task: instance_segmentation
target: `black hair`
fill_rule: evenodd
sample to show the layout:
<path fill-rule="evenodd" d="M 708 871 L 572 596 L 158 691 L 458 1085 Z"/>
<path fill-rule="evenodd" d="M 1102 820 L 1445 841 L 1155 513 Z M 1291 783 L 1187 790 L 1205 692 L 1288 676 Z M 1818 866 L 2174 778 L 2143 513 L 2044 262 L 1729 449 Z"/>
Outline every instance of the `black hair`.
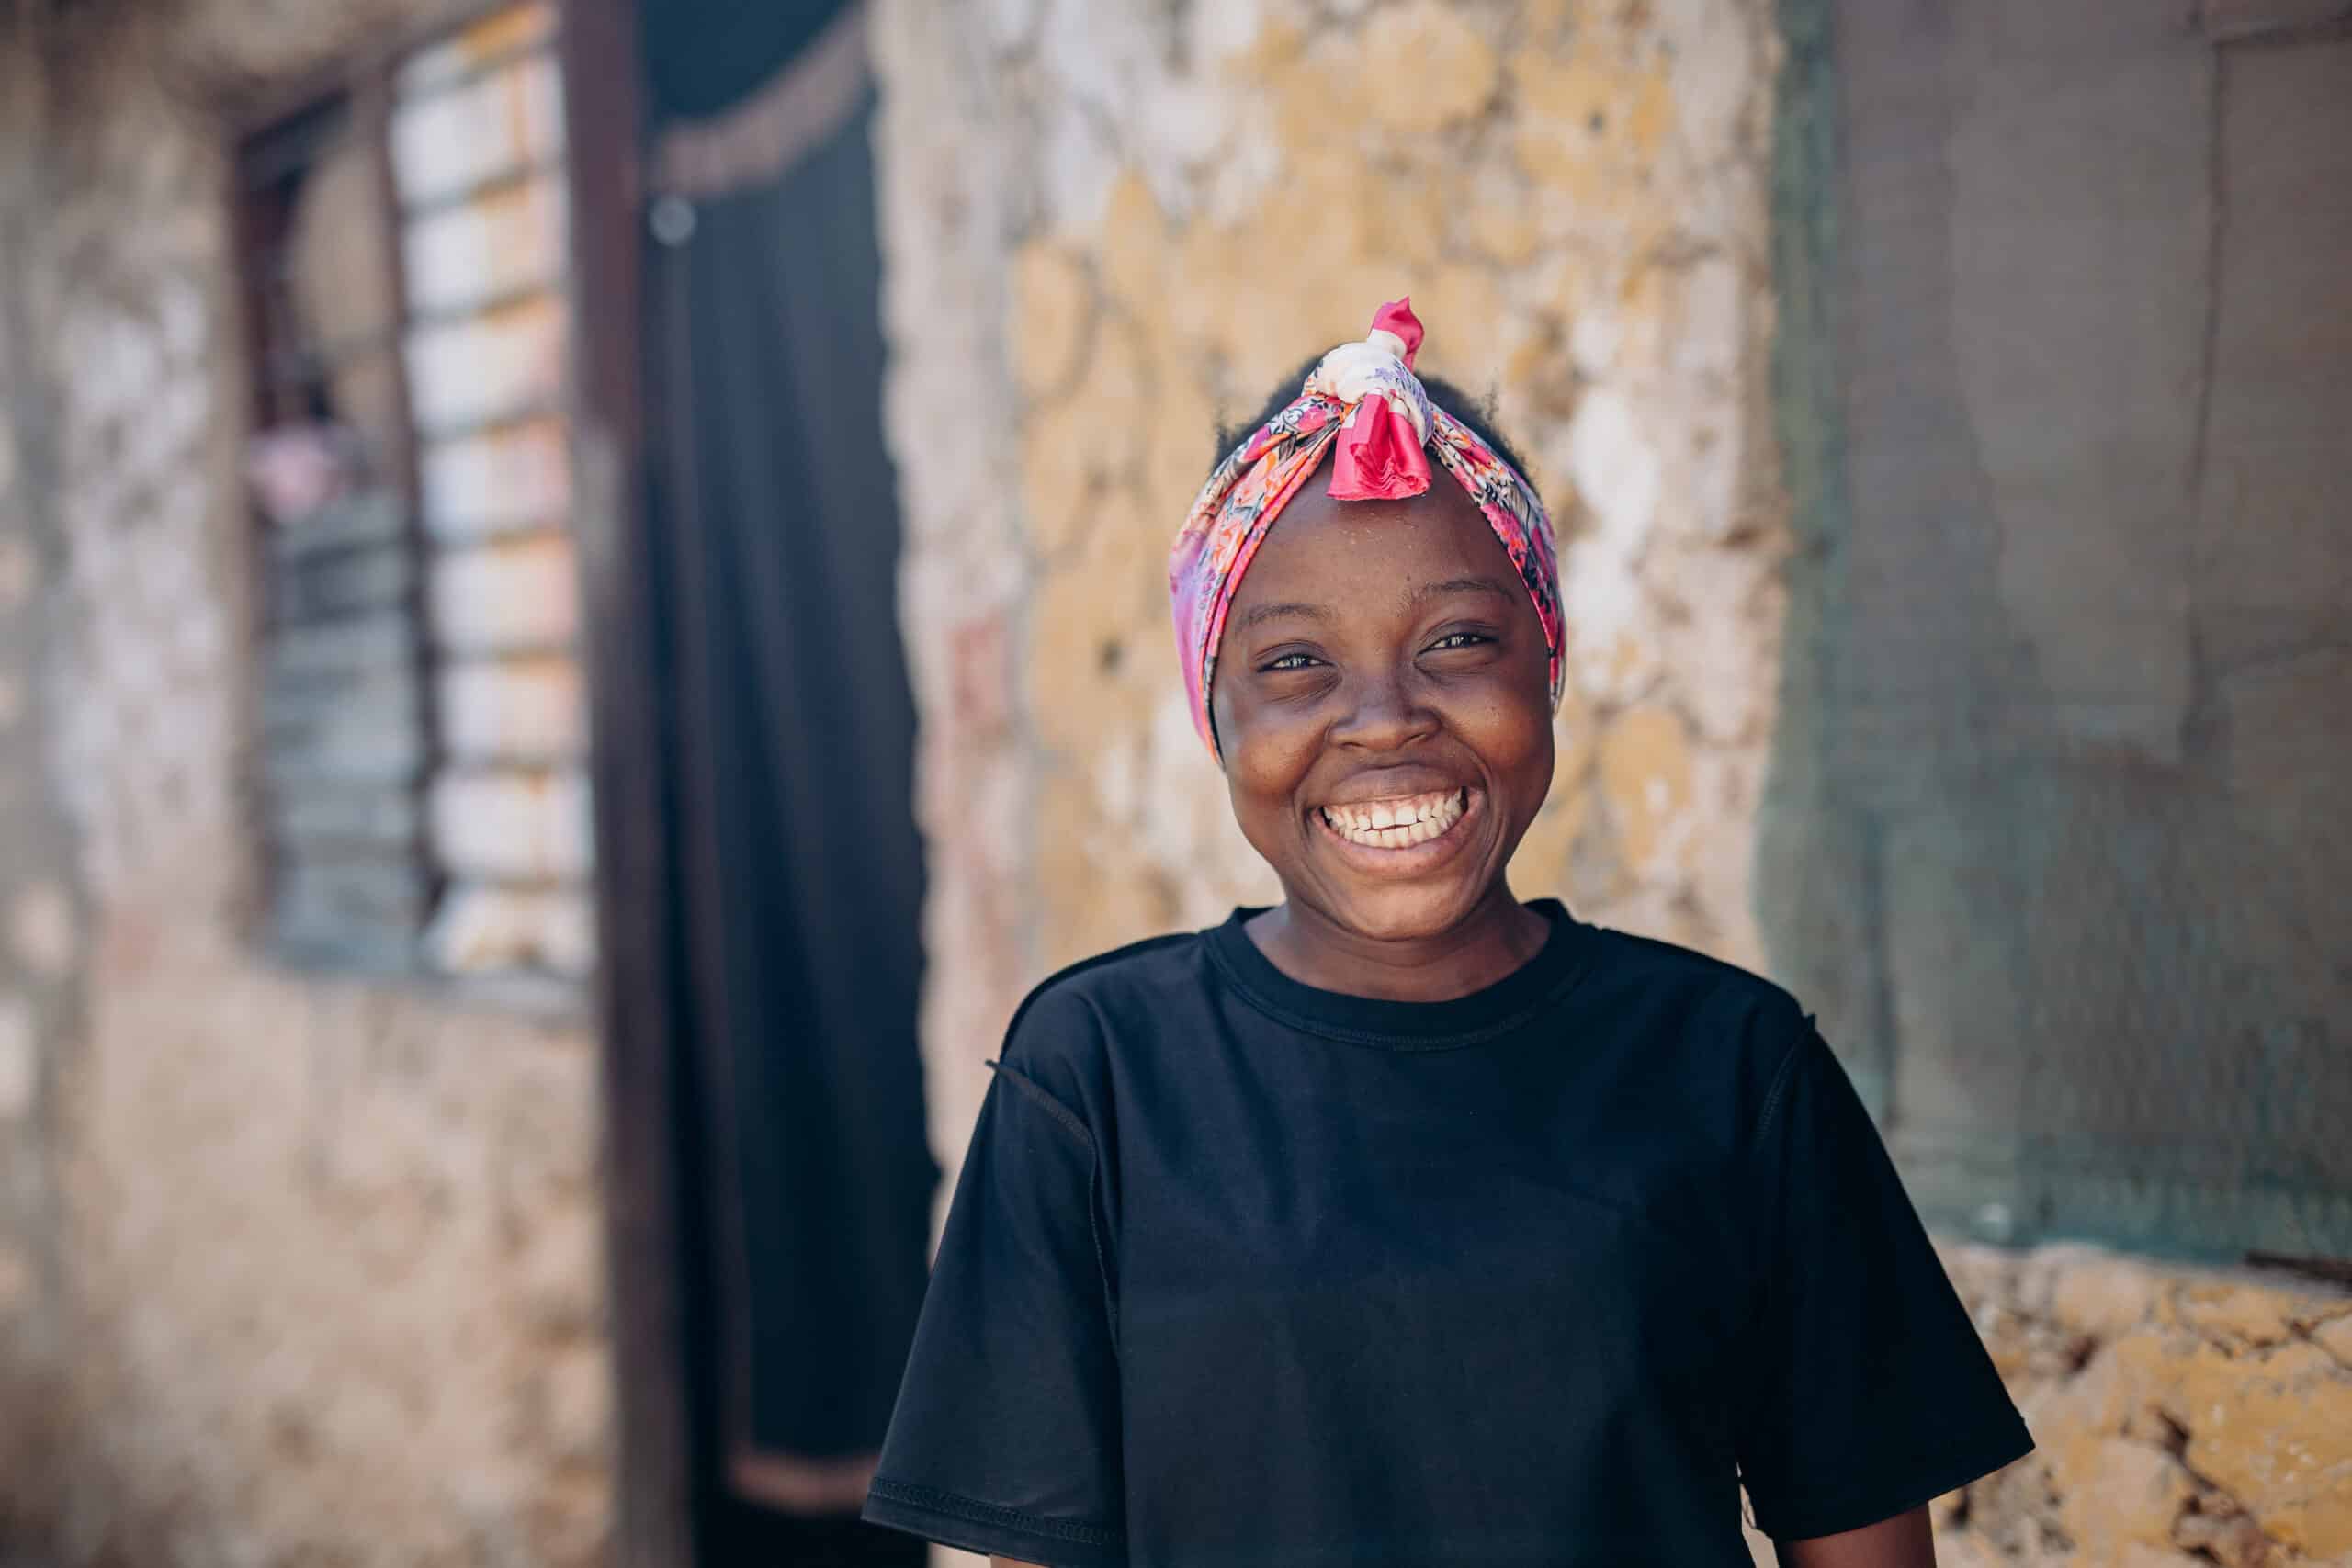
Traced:
<path fill-rule="evenodd" d="M 1514 446 L 1493 426 L 1492 398 L 1475 399 L 1451 382 L 1434 376 L 1420 376 L 1420 380 L 1431 401 L 1445 410 L 1523 477 L 1528 469 Z M 1254 417 L 1240 425 L 1220 425 L 1216 434 L 1217 447 L 1211 462 L 1219 461 L 1237 446 L 1295 400 L 1307 377 L 1317 367 L 1323 356 L 1319 355 L 1304 361 L 1297 370 L 1278 386 Z"/>

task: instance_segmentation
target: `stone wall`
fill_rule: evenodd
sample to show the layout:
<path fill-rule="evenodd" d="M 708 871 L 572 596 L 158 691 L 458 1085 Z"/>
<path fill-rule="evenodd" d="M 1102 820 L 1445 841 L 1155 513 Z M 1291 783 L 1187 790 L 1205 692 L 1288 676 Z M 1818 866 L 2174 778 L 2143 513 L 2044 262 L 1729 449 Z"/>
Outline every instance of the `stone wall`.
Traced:
<path fill-rule="evenodd" d="M 2352 1563 L 2352 1294 L 2284 1278 L 2181 1270 L 2088 1248 L 2055 1246 L 2024 1252 L 1972 1245 L 1947 1247 L 1944 1259 L 2039 1443 L 2033 1456 L 1936 1504 L 1939 1561 L 1952 1568 L 2009 1563 L 2248 1568 Z"/>
<path fill-rule="evenodd" d="M 237 468 L 246 400 L 230 268 L 222 107 L 430 12 L 421 4 L 274 6 L 225 3 L 160 9 L 102 6 L 60 10 L 49 37 L 7 36 L 0 181 L 0 1554 L 45 1543 L 61 1563 L 584 1563 L 602 1555 L 611 1496 L 594 1037 L 582 1016 L 462 1004 L 430 987 L 329 980 L 277 969 L 254 951 L 254 846 L 245 784 L 251 524 Z"/>

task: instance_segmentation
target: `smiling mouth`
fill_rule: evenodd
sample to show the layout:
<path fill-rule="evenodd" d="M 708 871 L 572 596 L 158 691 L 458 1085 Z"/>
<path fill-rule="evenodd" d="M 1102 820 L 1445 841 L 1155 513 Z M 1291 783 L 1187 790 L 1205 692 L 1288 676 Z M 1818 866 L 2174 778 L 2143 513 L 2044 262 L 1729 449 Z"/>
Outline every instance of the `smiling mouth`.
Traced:
<path fill-rule="evenodd" d="M 1317 808 L 1315 814 L 1328 829 L 1346 842 L 1370 849 L 1404 850 L 1432 841 L 1451 831 L 1465 815 L 1469 803 L 1467 787 L 1452 791 Z"/>

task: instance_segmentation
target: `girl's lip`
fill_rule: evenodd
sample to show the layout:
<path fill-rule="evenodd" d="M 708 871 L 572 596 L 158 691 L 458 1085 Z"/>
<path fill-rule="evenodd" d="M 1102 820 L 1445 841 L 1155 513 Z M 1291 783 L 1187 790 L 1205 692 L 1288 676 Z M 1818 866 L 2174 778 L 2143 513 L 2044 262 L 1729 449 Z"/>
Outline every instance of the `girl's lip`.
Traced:
<path fill-rule="evenodd" d="M 1412 845 L 1393 848 L 1364 845 L 1347 839 L 1329 825 L 1319 807 L 1308 811 L 1314 831 L 1350 865 L 1372 876 L 1406 877 L 1425 874 L 1459 853 L 1468 841 L 1467 825 L 1482 813 L 1484 793 L 1474 787 L 1464 787 L 1465 805 L 1463 813 L 1442 834 Z"/>

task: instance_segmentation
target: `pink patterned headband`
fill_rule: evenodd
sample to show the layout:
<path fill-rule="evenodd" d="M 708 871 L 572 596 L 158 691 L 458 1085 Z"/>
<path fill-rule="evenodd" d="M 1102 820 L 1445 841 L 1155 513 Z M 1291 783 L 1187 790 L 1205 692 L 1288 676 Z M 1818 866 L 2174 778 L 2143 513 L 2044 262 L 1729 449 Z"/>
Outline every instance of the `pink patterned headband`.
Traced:
<path fill-rule="evenodd" d="M 1430 400 L 1410 367 L 1424 333 L 1407 299 L 1382 306 L 1366 340 L 1335 347 L 1306 379 L 1300 397 L 1225 457 L 1196 498 L 1170 552 L 1170 582 L 1176 635 L 1195 726 L 1214 754 L 1218 750 L 1209 706 L 1218 648 L 1231 598 L 1272 524 L 1332 450 L 1333 472 L 1328 493 L 1336 500 L 1401 499 L 1426 492 L 1430 476 L 1427 447 L 1479 505 L 1537 610 L 1549 654 L 1549 692 L 1556 706 L 1564 677 L 1562 622 L 1554 539 L 1547 513 L 1531 484 L 1474 433 Z"/>

